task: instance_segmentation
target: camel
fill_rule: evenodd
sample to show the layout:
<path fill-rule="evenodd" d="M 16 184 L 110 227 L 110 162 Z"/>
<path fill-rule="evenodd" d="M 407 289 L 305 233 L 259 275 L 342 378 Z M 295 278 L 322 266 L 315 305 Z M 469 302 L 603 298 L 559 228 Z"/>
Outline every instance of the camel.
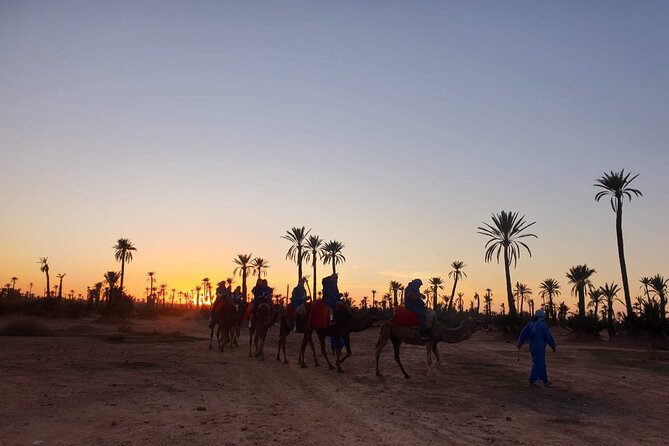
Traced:
<path fill-rule="evenodd" d="M 341 364 L 352 355 L 350 347 L 350 334 L 353 332 L 359 332 L 371 327 L 373 323 L 383 319 L 382 313 L 374 308 L 371 308 L 362 318 L 356 318 L 352 316 L 349 309 L 342 305 L 337 307 L 334 317 L 335 324 L 322 328 L 318 328 L 312 325 L 314 320 L 313 315 L 314 311 L 318 311 L 316 306 L 325 306 L 320 300 L 315 302 L 311 312 L 307 318 L 305 330 L 298 358 L 298 363 L 302 368 L 306 368 L 305 358 L 304 357 L 307 344 L 310 344 L 314 358 L 315 366 L 319 365 L 312 338 L 312 333 L 315 331 L 319 339 L 321 348 L 321 353 L 325 358 L 331 371 L 336 366 L 338 374 L 343 372 Z M 341 355 L 341 346 L 337 344 L 335 366 L 333 366 L 328 357 L 325 346 L 325 338 L 328 336 L 341 337 L 344 341 L 347 353 L 343 358 Z"/>
<path fill-rule="evenodd" d="M 426 362 L 427 370 L 427 376 L 430 377 L 432 368 L 432 353 L 435 354 L 437 362 L 435 367 L 441 363 L 441 359 L 437 347 L 438 342 L 457 343 L 470 338 L 476 328 L 476 324 L 472 317 L 466 317 L 457 328 L 445 328 L 435 317 L 432 327 L 433 338 L 425 342 L 421 341 L 417 327 L 396 325 L 392 320 L 385 323 L 381 328 L 375 351 L 376 363 L 376 375 L 380 377 L 382 376 L 379 369 L 379 359 L 382 351 L 389 339 L 393 343 L 395 361 L 399 366 L 406 379 L 410 378 L 402 365 L 400 358 L 400 346 L 403 342 L 412 345 L 425 345 L 427 356 Z"/>
<path fill-rule="evenodd" d="M 241 306 L 237 309 L 228 299 L 224 299 L 215 305 L 212 311 L 210 326 L 210 340 L 209 349 L 212 350 L 214 328 L 218 327 L 216 335 L 220 351 L 224 351 L 225 344 L 229 344 L 232 348 L 236 343 L 236 337 L 238 337 L 238 328 L 241 323 L 244 310 Z M 236 330 L 237 333 L 235 337 Z"/>
<path fill-rule="evenodd" d="M 254 310 L 253 322 L 249 328 L 249 357 L 252 357 L 252 345 L 255 345 L 255 356 L 264 361 L 264 345 L 269 328 L 274 325 L 278 318 L 279 312 L 270 304 L 266 302 L 260 302 Z"/>

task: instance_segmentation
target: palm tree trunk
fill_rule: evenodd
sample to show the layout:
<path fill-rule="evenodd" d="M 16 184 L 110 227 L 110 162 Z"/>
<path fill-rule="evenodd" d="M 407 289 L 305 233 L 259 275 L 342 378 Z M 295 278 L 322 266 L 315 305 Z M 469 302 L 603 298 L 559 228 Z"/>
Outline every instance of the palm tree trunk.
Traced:
<path fill-rule="evenodd" d="M 618 197 L 617 201 L 616 224 L 616 229 L 618 248 L 618 252 L 622 277 L 623 287 L 627 312 L 627 319 L 633 319 L 635 315 L 632 308 L 631 297 L 629 287 L 624 251 L 622 227 L 622 212 L 623 202 L 622 198 Z"/>
<path fill-rule="evenodd" d="M 513 297 L 511 281 L 510 272 L 510 262 L 508 250 L 508 246 L 504 246 L 504 255 L 505 275 L 506 281 L 507 295 L 509 310 L 509 315 L 511 318 L 515 318 L 517 314 L 515 304 Z"/>
<path fill-rule="evenodd" d="M 454 284 L 453 286 L 451 295 L 449 301 L 448 310 L 450 311 L 452 307 L 454 297 L 458 280 L 458 276 L 456 272 L 455 277 Z"/>
<path fill-rule="evenodd" d="M 336 274 L 336 263 L 334 257 L 332 260 L 332 265 L 333 275 Z"/>
<path fill-rule="evenodd" d="M 242 285 L 243 301 L 246 302 L 247 300 L 247 282 L 246 284 L 247 275 L 246 268 L 242 266 Z"/>
<path fill-rule="evenodd" d="M 298 284 L 302 277 L 302 251 L 300 247 L 298 247 L 298 255 L 297 259 L 298 267 Z M 260 274 L 259 272 L 259 276 L 260 278 Z"/>
<path fill-rule="evenodd" d="M 50 280 L 48 271 L 49 270 L 45 271 L 46 277 L 46 297 L 49 298 L 50 296 Z"/>
<path fill-rule="evenodd" d="M 579 320 L 582 326 L 585 320 L 585 291 L 584 287 L 579 286 L 578 291 L 579 303 L 578 301 L 579 315 Z"/>
<path fill-rule="evenodd" d="M 124 292 L 124 271 L 125 259 L 125 255 L 122 255 L 121 258 L 122 267 L 121 271 L 120 284 L 120 291 L 119 289 L 121 296 Z"/>
<path fill-rule="evenodd" d="M 312 294 L 313 292 L 312 298 L 312 302 L 316 300 L 317 290 L 316 288 L 317 284 L 317 275 L 316 277 L 317 269 L 316 256 L 316 252 L 314 249 L 313 254 L 313 259 L 312 263 L 313 271 L 313 289 Z"/>

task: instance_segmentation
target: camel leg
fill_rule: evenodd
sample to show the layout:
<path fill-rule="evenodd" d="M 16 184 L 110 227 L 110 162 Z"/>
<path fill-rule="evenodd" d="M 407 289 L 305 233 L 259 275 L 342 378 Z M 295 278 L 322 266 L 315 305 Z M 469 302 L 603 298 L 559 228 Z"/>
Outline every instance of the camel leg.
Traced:
<path fill-rule="evenodd" d="M 253 334 L 253 330 L 251 329 L 249 329 L 249 352 L 248 357 L 252 357 L 252 352 Z"/>
<path fill-rule="evenodd" d="M 263 328 L 259 341 L 259 345 L 257 355 L 259 355 L 262 362 L 263 360 L 264 362 L 264 345 L 267 334 L 267 328 Z"/>
<path fill-rule="evenodd" d="M 298 364 L 302 368 L 307 368 L 304 358 L 307 343 L 311 341 L 310 340 L 311 333 L 309 330 L 305 330 L 302 340 L 300 348 L 300 351 L 298 355 Z"/>
<path fill-rule="evenodd" d="M 426 357 L 427 377 L 431 377 L 432 363 L 432 355 L 433 345 L 435 345 L 431 342 L 426 343 Z"/>
<path fill-rule="evenodd" d="M 209 350 L 213 349 L 212 348 L 213 340 L 214 327 L 215 325 L 212 320 L 212 322 L 210 325 L 210 339 Z"/>
<path fill-rule="evenodd" d="M 324 356 L 328 364 L 329 369 L 332 370 L 335 368 L 331 363 L 327 354 L 327 353 L 325 345 L 325 335 L 323 335 L 317 331 L 317 335 L 318 335 L 321 348 L 321 352 L 323 356 Z"/>
<path fill-rule="evenodd" d="M 380 377 L 382 376 L 379 369 L 379 361 L 381 353 L 387 342 L 389 338 L 382 327 L 379 338 L 377 342 L 375 350 L 376 366 L 376 375 Z"/>
<path fill-rule="evenodd" d="M 288 364 L 288 361 L 286 355 L 286 350 L 285 352 L 286 346 L 286 339 L 287 337 L 290 333 L 290 331 L 287 331 L 284 336 L 283 338 L 282 347 L 284 362 L 286 364 Z"/>
<path fill-rule="evenodd" d="M 337 371 L 338 373 L 342 373 L 344 372 L 342 368 L 341 367 L 341 355 L 342 357 L 341 351 L 342 349 L 337 340 L 336 349 L 336 365 Z"/>
<path fill-rule="evenodd" d="M 312 336 L 309 336 L 308 342 L 309 342 L 314 360 L 314 363 L 315 367 L 318 367 L 319 365 L 314 342 Z"/>
<path fill-rule="evenodd" d="M 441 361 L 442 359 L 440 355 L 439 351 L 437 347 L 437 343 L 433 343 L 432 346 L 432 350 L 436 357 L 436 364 L 437 366 L 441 364 Z"/>
<path fill-rule="evenodd" d="M 393 345 L 394 351 L 394 357 L 395 361 L 398 365 L 400 368 L 406 379 L 409 379 L 410 377 L 403 367 L 403 366 L 400 359 L 400 348 L 401 342 L 400 340 L 393 337 L 390 338 L 390 339 Z"/>
<path fill-rule="evenodd" d="M 343 356 L 340 360 L 340 364 L 341 364 L 348 358 L 352 356 L 352 353 L 350 345 L 350 336 L 348 335 L 344 337 L 344 342 L 346 350 L 346 355 Z"/>
<path fill-rule="evenodd" d="M 278 348 L 276 358 L 277 361 L 280 361 L 280 355 L 282 344 L 285 343 L 285 335 L 283 331 L 283 325 L 280 329 L 279 337 L 278 342 Z"/>

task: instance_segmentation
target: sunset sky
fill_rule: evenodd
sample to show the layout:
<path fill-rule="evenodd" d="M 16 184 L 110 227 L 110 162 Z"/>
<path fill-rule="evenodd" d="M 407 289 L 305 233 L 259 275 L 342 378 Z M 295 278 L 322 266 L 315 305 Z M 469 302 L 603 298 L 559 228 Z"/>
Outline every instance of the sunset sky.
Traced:
<path fill-rule="evenodd" d="M 499 210 L 518 211 L 534 222 L 531 260 L 524 252 L 511 278 L 528 284 L 537 297 L 539 282 L 551 276 L 562 284 L 562 300 L 574 304 L 564 273 L 581 262 L 597 270 L 593 283 L 620 282 L 613 214 L 607 200 L 595 204 L 593 182 L 605 171 L 625 169 L 641 175 L 631 184 L 645 195 L 625 204 L 624 231 L 632 296 L 640 294 L 638 279 L 644 275 L 669 274 L 666 195 L 669 188 L 669 2 L 663 1 L 459 1 L 320 1 L 180 1 L 0 1 L 0 284 L 18 276 L 17 287 L 41 293 L 45 283 L 37 259 L 48 256 L 53 284 L 57 273 L 66 273 L 64 292 L 82 293 L 108 270 L 120 270 L 112 248 L 118 238 L 129 238 L 138 249 L 126 271 L 126 288 L 137 297 L 143 295 L 149 270 L 170 288 L 189 290 L 207 276 L 215 282 L 231 276 L 235 255 L 247 252 L 270 260 L 269 283 L 283 293 L 296 282 L 296 266 L 284 258 L 290 243 L 280 238 L 290 226 L 305 226 L 326 240 L 335 239 L 346 244 L 339 287 L 356 298 L 387 292 L 389 281 L 442 276 L 450 294 L 450 262 L 464 260 L 468 277 L 459 286 L 468 302 L 474 292 L 492 288 L 495 308 L 505 299 L 503 265 L 484 263 L 484 238 L 475 228 Z"/>

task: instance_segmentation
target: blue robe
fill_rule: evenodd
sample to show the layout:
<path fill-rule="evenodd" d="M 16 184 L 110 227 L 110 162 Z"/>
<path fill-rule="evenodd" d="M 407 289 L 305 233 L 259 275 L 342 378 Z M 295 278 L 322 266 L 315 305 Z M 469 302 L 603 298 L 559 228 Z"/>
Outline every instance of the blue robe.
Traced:
<path fill-rule="evenodd" d="M 542 317 L 536 320 L 529 322 L 521 331 L 518 343 L 521 346 L 529 339 L 532 362 L 531 372 L 529 378 L 529 382 L 533 383 L 538 380 L 548 383 L 548 379 L 545 359 L 546 345 L 549 345 L 554 351 L 556 347 L 555 342 L 547 324 L 544 321 Z"/>

